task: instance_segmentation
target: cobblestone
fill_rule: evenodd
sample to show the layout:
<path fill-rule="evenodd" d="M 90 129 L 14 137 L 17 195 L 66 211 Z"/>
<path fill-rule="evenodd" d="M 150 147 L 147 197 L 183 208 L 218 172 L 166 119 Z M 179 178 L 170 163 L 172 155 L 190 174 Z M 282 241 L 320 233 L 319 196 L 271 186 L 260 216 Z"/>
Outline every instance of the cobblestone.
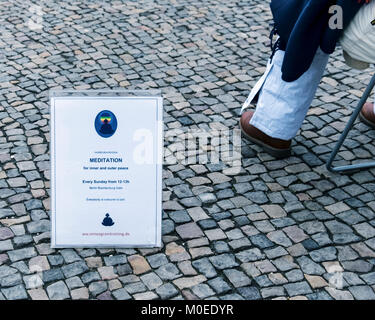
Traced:
<path fill-rule="evenodd" d="M 21 284 L 18 285 L 13 287 L 7 288 L 3 288 L 1 291 L 7 300 L 20 300 L 27 299 L 28 296 L 26 291 L 23 285 Z"/>
<path fill-rule="evenodd" d="M 47 287 L 47 291 L 48 295 L 51 300 L 60 300 L 67 299 L 70 297 L 68 288 L 67 287 L 63 281 L 59 281 L 52 284 Z"/>

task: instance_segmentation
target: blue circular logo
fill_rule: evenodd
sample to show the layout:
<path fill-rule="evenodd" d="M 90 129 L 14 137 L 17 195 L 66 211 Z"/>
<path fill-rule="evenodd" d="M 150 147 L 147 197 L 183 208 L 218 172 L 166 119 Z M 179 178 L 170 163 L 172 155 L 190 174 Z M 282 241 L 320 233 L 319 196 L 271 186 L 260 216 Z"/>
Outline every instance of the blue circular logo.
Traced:
<path fill-rule="evenodd" d="M 107 110 L 102 110 L 104 111 L 99 112 L 95 119 L 95 129 L 98 134 L 102 137 L 104 138 L 108 138 L 112 136 L 115 132 L 117 128 L 117 121 L 116 117 L 111 111 Z"/>

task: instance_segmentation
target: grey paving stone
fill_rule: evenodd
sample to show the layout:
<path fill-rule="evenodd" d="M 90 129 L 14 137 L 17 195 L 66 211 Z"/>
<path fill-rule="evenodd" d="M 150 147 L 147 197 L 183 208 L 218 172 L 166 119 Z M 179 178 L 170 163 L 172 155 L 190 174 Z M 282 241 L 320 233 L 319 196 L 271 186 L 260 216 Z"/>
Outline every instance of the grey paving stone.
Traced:
<path fill-rule="evenodd" d="M 273 285 L 273 284 L 269 279 L 267 275 L 261 275 L 256 277 L 255 276 L 254 281 L 259 285 L 257 286 L 264 287 L 268 287 Z"/>
<path fill-rule="evenodd" d="M 146 258 L 148 262 L 151 266 L 152 268 L 156 268 L 166 264 L 168 263 L 168 260 L 165 254 L 159 253 L 154 255 L 148 256 Z"/>
<path fill-rule="evenodd" d="M 201 283 L 196 285 L 191 288 L 194 294 L 201 299 L 203 299 L 214 295 L 215 293 L 207 284 Z"/>
<path fill-rule="evenodd" d="M 33 289 L 43 287 L 44 283 L 42 279 L 41 278 L 40 274 L 33 274 L 29 275 L 25 275 L 23 278 L 23 282 L 25 283 L 26 289 Z"/>
<path fill-rule="evenodd" d="M 375 283 L 375 272 L 370 272 L 372 273 L 369 273 L 361 275 L 359 276 L 369 285 L 374 285 Z"/>
<path fill-rule="evenodd" d="M 314 220 L 316 219 L 316 216 L 310 211 L 306 210 L 302 210 L 291 214 L 292 218 L 299 222 L 302 222 Z"/>
<path fill-rule="evenodd" d="M 279 287 L 273 287 L 265 288 L 261 289 L 261 294 L 263 299 L 271 298 L 276 297 L 284 296 L 285 295 L 285 291 L 283 287 L 281 286 L 277 286 Z"/>
<path fill-rule="evenodd" d="M 175 225 L 173 221 L 169 219 L 166 219 L 162 221 L 162 233 L 163 235 L 168 234 L 174 231 L 175 229 Z"/>
<path fill-rule="evenodd" d="M 310 287 L 306 281 L 302 281 L 302 282 L 287 284 L 284 286 L 290 297 L 291 296 L 304 295 L 312 293 L 312 291 Z"/>
<path fill-rule="evenodd" d="M 0 218 L 4 218 L 12 216 L 16 213 L 12 212 L 14 211 L 8 208 L 1 208 L 0 211 Z"/>
<path fill-rule="evenodd" d="M 181 274 L 178 269 L 174 264 L 170 263 L 168 263 L 168 264 L 160 266 L 157 270 L 156 268 L 156 272 L 161 279 L 166 280 L 173 280 L 181 276 Z"/>
<path fill-rule="evenodd" d="M 104 258 L 105 265 L 110 266 L 114 266 L 124 264 L 128 261 L 127 260 L 126 255 L 122 254 L 118 254 L 120 255 L 116 255 L 105 257 Z"/>
<path fill-rule="evenodd" d="M 20 274 L 18 273 L 14 273 L 16 274 L 12 274 L 5 277 L 0 278 L 0 288 L 9 287 L 15 286 L 22 283 L 22 278 Z"/>
<path fill-rule="evenodd" d="M 350 225 L 352 225 L 356 224 L 365 220 L 365 218 L 353 210 L 349 210 L 341 213 L 336 216 L 338 218 L 342 220 L 346 223 Z"/>
<path fill-rule="evenodd" d="M 268 199 L 264 192 L 259 191 L 257 192 L 253 192 L 249 193 L 249 196 L 248 196 L 251 201 L 257 204 L 263 204 L 268 202 Z"/>
<path fill-rule="evenodd" d="M 14 238 L 13 237 L 13 242 L 16 248 L 22 247 L 33 242 L 33 238 L 29 235 L 21 235 L 23 236 L 18 236 Z"/>
<path fill-rule="evenodd" d="M 238 264 L 235 260 L 235 258 L 233 254 L 220 254 L 222 255 L 213 256 L 209 258 L 210 262 L 214 265 L 214 267 L 220 270 L 234 267 L 238 266 Z"/>
<path fill-rule="evenodd" d="M 203 204 L 212 204 L 216 202 L 217 200 L 217 198 L 215 194 L 211 193 L 203 193 L 198 196 L 200 200 Z"/>
<path fill-rule="evenodd" d="M 4 227 L 0 228 L 0 240 L 4 240 L 9 239 L 14 237 L 14 234 L 10 228 L 9 228 Z"/>
<path fill-rule="evenodd" d="M 40 233 L 50 231 L 50 221 L 45 219 L 37 221 L 33 221 L 29 223 L 26 225 L 29 232 L 33 234 L 36 233 Z"/>
<path fill-rule="evenodd" d="M 287 237 L 283 231 L 279 230 L 275 231 L 274 231 L 267 234 L 267 237 L 273 242 L 277 244 L 282 246 L 287 247 L 291 246 L 292 244 L 291 240 Z"/>
<path fill-rule="evenodd" d="M 68 263 L 70 263 L 82 260 L 82 258 L 72 249 L 63 249 L 65 250 L 61 250 L 60 253 L 63 257 L 65 262 Z"/>
<path fill-rule="evenodd" d="M 220 294 L 225 293 L 231 290 L 231 288 L 227 282 L 221 277 L 217 277 L 213 279 L 212 279 L 207 282 L 215 291 L 216 293 Z"/>
<path fill-rule="evenodd" d="M 356 231 L 362 236 L 367 239 L 375 236 L 375 228 L 368 224 L 369 223 L 364 222 L 353 226 Z"/>
<path fill-rule="evenodd" d="M 43 205 L 41 200 L 35 199 L 31 199 L 29 200 L 24 203 L 26 207 L 26 209 L 30 211 L 30 210 L 43 208 Z"/>
<path fill-rule="evenodd" d="M 170 299 L 170 298 L 175 296 L 178 294 L 178 290 L 170 283 L 166 283 L 156 289 L 157 294 L 163 299 Z"/>
<path fill-rule="evenodd" d="M 48 262 L 49 260 L 50 265 L 54 266 L 58 266 L 63 264 L 64 261 L 62 256 L 58 255 L 49 255 L 48 258 Z"/>
<path fill-rule="evenodd" d="M 300 281 L 304 279 L 304 274 L 300 271 L 302 270 L 294 269 L 289 271 L 285 274 L 285 275 L 287 279 L 291 282 L 295 282 Z"/>
<path fill-rule="evenodd" d="M 63 281 L 59 281 L 47 286 L 47 288 L 46 289 L 50 300 L 59 300 L 68 299 L 70 298 L 69 291 L 67 287 Z"/>
<path fill-rule="evenodd" d="M 284 210 L 288 213 L 292 213 L 300 211 L 304 209 L 304 207 L 300 202 L 296 201 L 290 201 L 289 203 L 288 201 L 284 207 Z"/>
<path fill-rule="evenodd" d="M 238 288 L 243 286 L 247 286 L 251 284 L 251 281 L 249 277 L 245 275 L 246 274 L 241 271 L 239 271 L 235 269 L 227 269 L 223 271 L 223 272 L 228 279 L 233 285 L 234 287 Z"/>
<path fill-rule="evenodd" d="M 30 270 L 24 261 L 18 261 L 13 263 L 12 262 L 11 267 L 15 268 L 20 272 L 23 274 L 29 274 L 30 272 Z"/>
<path fill-rule="evenodd" d="M 265 249 L 265 253 L 267 257 L 267 258 L 272 259 L 282 256 L 287 255 L 288 253 L 283 247 L 279 246 L 278 247 L 266 250 Z"/>
<path fill-rule="evenodd" d="M 245 262 L 254 261 L 260 260 L 264 258 L 264 254 L 257 248 L 252 248 L 254 249 L 248 249 L 240 252 L 236 254 L 236 256 L 241 262 Z"/>
<path fill-rule="evenodd" d="M 186 211 L 182 210 L 178 210 L 180 211 L 173 211 L 169 213 L 169 217 L 176 223 L 183 223 L 188 222 L 192 220 Z"/>
<path fill-rule="evenodd" d="M 22 284 L 20 284 L 13 287 L 7 288 L 2 288 L 1 291 L 7 300 L 23 300 L 28 298 L 25 288 Z"/>
<path fill-rule="evenodd" d="M 105 281 L 97 281 L 90 283 L 90 284 L 88 288 L 91 293 L 95 296 L 96 296 L 102 293 L 107 290 L 108 285 L 107 284 Z"/>
<path fill-rule="evenodd" d="M 116 300 L 127 300 L 131 299 L 131 297 L 128 293 L 124 288 L 120 288 L 122 289 L 114 290 L 112 293 Z"/>
<path fill-rule="evenodd" d="M 155 273 L 151 272 L 140 277 L 142 282 L 146 285 L 149 290 L 153 290 L 157 288 L 161 285 L 163 284 L 163 282 Z"/>
<path fill-rule="evenodd" d="M 324 248 L 312 251 L 310 253 L 311 258 L 316 262 L 326 261 L 335 260 L 337 257 L 337 252 L 336 248 L 332 247 L 328 247 Z"/>
<path fill-rule="evenodd" d="M 327 245 L 332 244 L 332 242 L 330 238 L 328 233 L 324 232 L 319 232 L 321 233 L 317 233 L 313 235 L 312 234 L 312 239 L 316 242 L 319 247 L 322 247 Z"/>
<path fill-rule="evenodd" d="M 343 272 L 343 278 L 347 284 L 352 286 L 365 284 L 363 280 L 360 279 L 358 275 L 352 272 Z"/>
<path fill-rule="evenodd" d="M 353 261 L 343 261 L 342 263 L 344 270 L 348 271 L 365 273 L 371 271 L 373 267 L 371 264 L 363 260 L 357 260 Z"/>
<path fill-rule="evenodd" d="M 250 236 L 250 241 L 257 247 L 261 249 L 262 249 L 274 246 L 275 244 L 271 241 L 264 235 L 263 234 L 260 234 L 256 235 Z"/>
<path fill-rule="evenodd" d="M 198 272 L 202 274 L 207 278 L 212 278 L 216 276 L 217 274 L 216 270 L 215 269 L 210 262 L 208 258 L 201 258 L 203 259 L 194 260 L 192 263 L 192 265 Z"/>
<path fill-rule="evenodd" d="M 315 292 L 306 296 L 309 300 L 333 300 L 333 299 L 327 292 L 320 290 L 322 291 Z"/>
<path fill-rule="evenodd" d="M 141 282 L 139 281 L 137 282 L 131 283 L 126 285 L 125 288 L 129 294 L 133 294 L 143 292 L 147 290 L 146 286 Z M 106 289 L 106 283 L 104 282 L 96 282 L 94 283 L 93 283 L 89 286 L 94 285 L 95 287 L 93 288 L 97 291 L 101 291 L 101 290 L 105 291 Z"/>
<path fill-rule="evenodd" d="M 84 286 L 84 285 L 79 277 L 75 276 L 75 277 L 70 278 L 65 281 L 69 289 L 72 290 L 76 288 L 79 288 Z"/>
<path fill-rule="evenodd" d="M 260 300 L 261 298 L 261 296 L 259 290 L 255 287 L 248 286 L 246 287 L 241 287 L 237 289 L 238 292 L 244 299 L 249 300 Z"/>
<path fill-rule="evenodd" d="M 42 280 L 47 283 L 48 282 L 53 282 L 55 281 L 64 279 L 64 276 L 60 268 L 55 268 L 57 269 L 52 269 L 44 271 L 43 270 L 42 276 Z"/>
<path fill-rule="evenodd" d="M 193 196 L 193 194 L 187 185 L 185 185 L 181 184 L 173 188 L 174 193 L 175 193 L 178 198 L 184 198 Z"/>
<path fill-rule="evenodd" d="M 340 222 L 336 221 L 332 220 L 334 221 L 329 221 L 325 223 L 325 225 L 329 230 L 331 233 L 335 234 L 339 233 L 340 234 L 352 233 L 354 231 L 348 226 Z"/>
<path fill-rule="evenodd" d="M 82 279 L 83 283 L 87 285 L 88 284 L 94 281 L 102 280 L 98 272 L 94 271 L 91 272 L 84 273 L 81 277 L 81 281 Z"/>
<path fill-rule="evenodd" d="M 200 227 L 204 230 L 216 228 L 217 226 L 217 224 L 214 219 L 203 219 L 205 220 L 201 220 L 197 222 Z"/>
<path fill-rule="evenodd" d="M 6 266 L 8 265 L 2 265 L 4 266 L 0 266 L 0 278 L 6 277 L 12 274 L 17 273 L 17 269 L 12 267 Z"/>
<path fill-rule="evenodd" d="M 289 256 L 284 256 L 273 260 L 273 264 L 280 270 L 284 272 L 292 269 L 298 267 L 298 266 L 294 261 L 293 257 Z"/>
<path fill-rule="evenodd" d="M 227 243 L 223 241 L 215 241 L 214 244 L 214 250 L 218 253 L 223 253 L 228 252 L 230 251 L 229 247 Z"/>
<path fill-rule="evenodd" d="M 7 252 L 5 251 L 13 250 L 14 248 L 12 243 L 11 240 L 2 240 L 4 241 L 0 241 L 0 252 Z"/>
<path fill-rule="evenodd" d="M 349 287 L 349 291 L 351 292 L 355 299 L 362 300 L 374 300 L 375 298 L 375 294 L 373 290 L 370 286 L 351 286 L 353 287 Z"/>
<path fill-rule="evenodd" d="M 13 262 L 21 260 L 30 258 L 36 256 L 37 254 L 34 248 L 35 247 L 26 247 L 28 248 L 24 248 L 11 251 L 8 252 L 8 255 L 11 261 Z"/>
<path fill-rule="evenodd" d="M 197 225 L 196 223 L 192 222 L 190 223 L 186 223 L 177 227 L 176 228 L 177 233 L 184 239 L 191 239 L 200 237 L 204 235 L 202 231 Z"/>
<path fill-rule="evenodd" d="M 44 210 L 43 210 L 36 209 L 31 211 L 31 219 L 34 221 L 38 221 L 43 219 L 47 219 L 48 217 L 48 216 Z"/>
<path fill-rule="evenodd" d="M 76 262 L 63 266 L 62 269 L 63 274 L 64 272 L 65 277 L 69 278 L 74 276 L 79 275 L 87 271 L 88 269 L 87 265 L 82 261 L 78 261 L 80 262 Z"/>
<path fill-rule="evenodd" d="M 122 264 L 124 265 L 120 265 L 116 267 L 117 273 L 118 274 L 121 276 L 132 273 L 132 269 L 130 265 L 128 264 Z"/>
<path fill-rule="evenodd" d="M 361 239 L 361 238 L 353 233 L 338 233 L 333 235 L 333 242 L 337 244 L 345 244 L 354 242 L 362 240 Z"/>
<path fill-rule="evenodd" d="M 302 271 L 307 274 L 314 275 L 322 275 L 325 271 L 323 267 L 316 263 L 312 261 L 309 257 L 303 256 L 296 259 L 298 264 L 300 265 Z"/>
<path fill-rule="evenodd" d="M 244 299 L 241 295 L 234 293 L 236 294 L 227 294 L 220 297 L 221 300 L 244 300 Z"/>

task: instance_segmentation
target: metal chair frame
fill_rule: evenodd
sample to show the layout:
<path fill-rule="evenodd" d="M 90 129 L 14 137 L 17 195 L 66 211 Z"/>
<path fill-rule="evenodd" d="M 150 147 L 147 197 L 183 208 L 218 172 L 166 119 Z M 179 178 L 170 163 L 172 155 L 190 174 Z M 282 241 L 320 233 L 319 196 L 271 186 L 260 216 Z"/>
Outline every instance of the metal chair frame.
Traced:
<path fill-rule="evenodd" d="M 349 132 L 352 128 L 363 106 L 366 102 L 372 91 L 375 86 L 375 74 L 371 79 L 366 89 L 358 103 L 358 104 L 350 118 L 346 126 L 334 148 L 326 164 L 327 169 L 332 172 L 342 173 L 352 171 L 358 171 L 363 169 L 367 169 L 375 167 L 375 161 L 363 163 L 356 163 L 356 164 L 333 167 L 333 162 L 335 158 L 346 138 Z"/>

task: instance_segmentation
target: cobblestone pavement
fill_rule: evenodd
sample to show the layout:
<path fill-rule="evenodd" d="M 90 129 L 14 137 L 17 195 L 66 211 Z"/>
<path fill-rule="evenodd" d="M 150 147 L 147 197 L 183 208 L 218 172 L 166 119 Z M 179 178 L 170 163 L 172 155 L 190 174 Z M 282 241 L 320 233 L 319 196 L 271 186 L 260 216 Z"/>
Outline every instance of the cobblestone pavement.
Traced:
<path fill-rule="evenodd" d="M 56 88 L 94 89 L 109 88 L 147 89 L 160 88 L 165 99 L 165 130 L 219 127 L 237 128 L 240 106 L 263 71 L 270 51 L 268 46 L 271 17 L 267 1 L 231 0 L 215 0 L 99 1 L 13 1 L 2 2 L 0 32 L 0 109 L 0 299 L 315 299 L 375 299 L 375 195 L 374 170 L 347 175 L 330 174 L 325 168 L 325 162 L 371 74 L 351 70 L 345 66 L 339 50 L 333 55 L 312 107 L 300 133 L 293 143 L 294 155 L 286 160 L 277 161 L 246 141 L 242 141 L 242 164 L 240 172 L 223 171 L 225 163 L 168 164 L 164 166 L 163 197 L 163 247 L 159 249 L 51 249 L 50 245 L 48 89 Z M 338 164 L 375 157 L 375 131 L 358 122 L 338 157 Z M 173 141 L 166 139 L 166 147 L 171 151 L 179 149 Z"/>

